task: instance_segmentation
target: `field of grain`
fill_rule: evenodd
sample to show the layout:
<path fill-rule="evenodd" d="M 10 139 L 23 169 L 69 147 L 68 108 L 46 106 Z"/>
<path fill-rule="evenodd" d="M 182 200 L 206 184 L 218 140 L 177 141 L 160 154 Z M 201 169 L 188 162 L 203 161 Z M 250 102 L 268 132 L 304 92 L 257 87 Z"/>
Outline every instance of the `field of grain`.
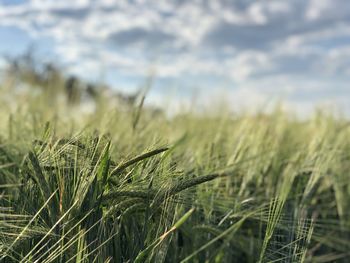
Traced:
<path fill-rule="evenodd" d="M 236 114 L 223 110 L 213 110 L 211 114 L 200 114 L 188 111 L 172 116 L 144 106 L 142 94 L 131 103 L 114 100 L 104 93 L 94 96 L 92 110 L 83 110 L 82 102 L 72 101 L 61 77 L 38 84 L 38 79 L 29 74 L 21 86 L 13 76 L 3 80 L 0 86 L 0 262 L 224 262 L 349 262 L 350 236 L 350 128 L 348 120 L 323 112 L 317 112 L 310 119 L 301 121 L 277 107 L 271 114 Z"/>

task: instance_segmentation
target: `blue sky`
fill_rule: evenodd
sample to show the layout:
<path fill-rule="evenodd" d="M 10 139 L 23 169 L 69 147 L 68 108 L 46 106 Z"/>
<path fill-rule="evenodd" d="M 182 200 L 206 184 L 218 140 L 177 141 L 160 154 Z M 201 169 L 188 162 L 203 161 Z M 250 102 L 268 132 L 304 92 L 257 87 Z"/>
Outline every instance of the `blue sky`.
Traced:
<path fill-rule="evenodd" d="M 225 98 L 237 107 L 252 107 L 274 99 L 283 99 L 289 108 L 302 113 L 310 112 L 315 105 L 335 105 L 350 113 L 350 4 L 348 0 L 271 0 L 267 1 L 231 0 L 176 0 L 172 1 L 154 0 L 77 0 L 73 1 L 63 0 L 0 0 L 0 54 L 18 55 L 32 45 L 41 58 L 58 62 L 68 72 L 94 81 L 103 79 L 116 88 L 127 91 L 134 90 L 141 85 L 152 71 L 156 77 L 151 97 L 156 102 L 171 94 L 178 98 L 187 99 L 200 92 L 202 100 L 208 103 L 215 97 L 225 94 Z"/>

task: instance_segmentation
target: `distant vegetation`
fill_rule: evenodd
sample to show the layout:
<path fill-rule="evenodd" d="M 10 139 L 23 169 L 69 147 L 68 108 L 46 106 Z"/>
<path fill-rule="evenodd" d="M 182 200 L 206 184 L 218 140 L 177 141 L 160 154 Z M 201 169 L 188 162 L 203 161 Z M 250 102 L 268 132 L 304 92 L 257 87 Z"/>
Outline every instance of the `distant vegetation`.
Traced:
<path fill-rule="evenodd" d="M 31 93 L 35 90 L 45 95 L 50 102 L 63 102 L 58 99 L 61 96 L 65 97 L 65 102 L 71 105 L 77 105 L 89 101 L 97 101 L 102 97 L 112 98 L 123 104 L 133 105 L 141 94 L 141 90 L 140 90 L 134 94 L 129 94 L 127 95 L 114 90 L 106 84 L 100 83 L 87 82 L 80 79 L 77 76 L 66 74 L 58 67 L 52 63 L 39 63 L 33 54 L 29 50 L 28 53 L 14 58 L 7 58 L 8 65 L 5 71 L 4 81 L 7 86 L 7 89 L 17 89 L 22 87 L 22 93 L 24 88 L 27 88 L 27 92 Z"/>
<path fill-rule="evenodd" d="M 39 67 L 29 58 L 12 63 L 3 77 L 0 87 L 0 262 L 350 262 L 350 129 L 348 120 L 317 112 L 309 121 L 300 122 L 277 108 L 272 114 L 238 115 L 225 111 L 205 116 L 187 112 L 171 117 L 144 106 L 145 93 L 141 92 L 133 97 L 125 96 L 104 86 L 84 82 L 72 76 L 66 76 L 53 65 Z"/>

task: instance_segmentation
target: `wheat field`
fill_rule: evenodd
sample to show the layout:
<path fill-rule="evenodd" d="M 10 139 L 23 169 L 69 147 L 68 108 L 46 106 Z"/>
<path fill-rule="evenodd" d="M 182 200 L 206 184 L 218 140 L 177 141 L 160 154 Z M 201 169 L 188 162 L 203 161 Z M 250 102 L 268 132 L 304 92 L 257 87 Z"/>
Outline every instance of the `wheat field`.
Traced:
<path fill-rule="evenodd" d="M 106 92 L 101 92 L 89 99 L 94 108 L 86 111 L 82 105 L 88 102 L 71 100 L 73 92 L 68 94 L 64 79 L 60 74 L 52 75 L 43 82 L 31 71 L 17 77 L 7 72 L 0 85 L 0 262 L 249 262 L 349 262 L 350 258 L 350 128 L 348 119 L 325 112 L 317 112 L 307 120 L 299 120 L 278 107 L 270 114 L 237 114 L 213 107 L 210 115 L 187 111 L 171 116 L 143 105 L 145 98 L 142 94 L 131 103 L 111 98 Z"/>

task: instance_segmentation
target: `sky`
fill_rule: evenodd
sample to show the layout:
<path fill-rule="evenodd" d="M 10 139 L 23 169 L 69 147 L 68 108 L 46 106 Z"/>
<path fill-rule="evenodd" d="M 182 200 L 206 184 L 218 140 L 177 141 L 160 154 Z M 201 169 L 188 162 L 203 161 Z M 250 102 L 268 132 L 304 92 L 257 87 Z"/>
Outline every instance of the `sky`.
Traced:
<path fill-rule="evenodd" d="M 256 1 L 242 0 L 176 0 L 172 1 L 154 0 L 31 0 L 0 0 L 0 55 L 18 55 L 32 47 L 41 59 L 56 62 L 69 74 L 74 74 L 91 81 L 104 80 L 116 89 L 131 92 L 144 85 L 150 75 L 155 76 L 149 100 L 160 103 L 170 96 L 176 100 L 188 100 L 198 96 L 209 105 L 216 98 L 223 98 L 235 107 L 253 108 L 274 100 L 283 100 L 287 108 L 302 114 L 309 114 L 315 107 L 334 106 L 350 115 L 350 0 L 260 0 Z M 4 63 L 0 57 L 0 65 Z"/>

